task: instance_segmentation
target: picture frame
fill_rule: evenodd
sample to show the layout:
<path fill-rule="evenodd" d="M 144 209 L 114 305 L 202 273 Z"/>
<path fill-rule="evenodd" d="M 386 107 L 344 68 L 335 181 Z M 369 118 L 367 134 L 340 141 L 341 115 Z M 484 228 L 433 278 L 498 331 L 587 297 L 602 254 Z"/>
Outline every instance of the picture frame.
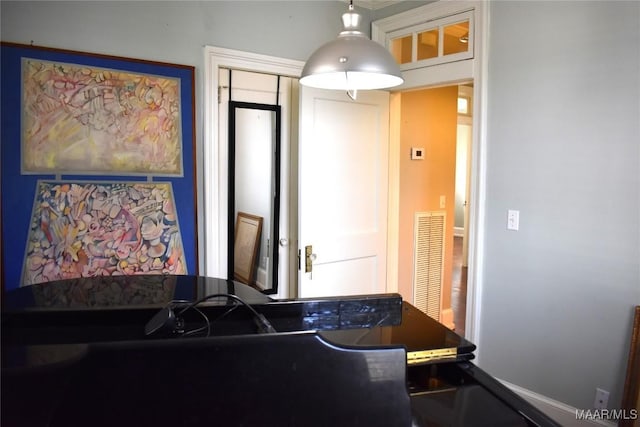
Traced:
<path fill-rule="evenodd" d="M 261 237 L 263 218 L 258 216 L 242 212 L 238 212 L 236 221 L 234 245 L 234 272 L 233 274 L 234 280 L 253 286 L 257 267 L 256 260 Z"/>
<path fill-rule="evenodd" d="M 0 54 L 2 73 L 0 77 L 2 97 L 0 107 L 2 111 L 0 130 L 2 143 L 0 149 L 2 191 L 0 197 L 1 231 L 3 246 L 1 252 L 2 273 L 1 278 L 3 292 L 22 286 L 24 256 L 28 249 L 28 232 L 31 226 L 31 211 L 39 180 L 171 182 L 175 198 L 176 214 L 180 220 L 187 274 L 198 274 L 197 184 L 195 137 L 195 66 L 46 47 L 5 42 L 1 42 Z M 179 122 L 165 123 L 171 131 L 174 148 L 179 144 L 179 156 L 173 155 L 178 164 L 165 168 L 171 161 L 160 160 L 160 167 L 120 167 L 117 162 L 106 168 L 101 166 L 101 156 L 105 151 L 118 153 L 112 146 L 97 152 L 77 154 L 77 145 L 68 148 L 62 141 L 53 142 L 54 150 L 63 148 L 75 159 L 85 159 L 72 166 L 54 157 L 43 169 L 24 167 L 23 154 L 31 148 L 23 144 L 26 124 L 23 75 L 26 58 L 43 67 L 44 75 L 37 77 L 51 93 L 74 100 L 73 83 L 88 83 L 80 77 L 74 81 L 69 70 L 94 77 L 102 73 L 98 80 L 109 83 L 101 86 L 93 81 L 85 99 L 102 109 L 115 95 L 106 86 L 127 86 L 130 91 L 119 95 L 124 99 L 130 96 L 137 96 L 160 107 L 156 84 L 175 83 L 171 106 L 166 106 L 164 115 L 173 114 Z M 32 114 L 28 120 L 37 120 L 36 128 L 42 124 L 52 127 L 64 108 L 49 97 L 46 102 L 37 103 L 39 110 Z M 78 116 L 64 116 L 60 123 L 63 128 L 77 118 L 77 127 L 85 126 L 87 121 L 105 119 L 97 127 L 111 123 L 109 116 L 89 117 L 78 109 Z M 128 144 L 139 144 L 144 157 L 153 151 L 134 130 L 125 133 L 132 136 Z M 148 118 L 157 124 L 161 117 L 136 106 L 128 111 Z M 125 165 L 134 163 L 131 156 L 137 149 L 124 152 L 124 158 L 118 159 Z M 143 121 L 119 122 L 118 126 L 143 126 Z M 59 67 L 64 85 L 51 76 Z M 146 83 L 135 87 L 135 76 L 149 79 Z M 99 102 L 92 97 L 97 94 L 105 94 Z M 160 150 L 171 151 L 163 141 Z M 75 136 L 66 132 L 48 135 Z M 92 142 L 105 142 L 104 135 Z M 112 77 L 111 72 L 122 73 L 121 77 Z M 49 137 L 37 140 L 47 145 Z M 53 90 L 57 83 L 62 92 Z M 39 112 L 54 115 L 38 116 Z M 64 93 L 65 84 L 71 92 Z"/>
<path fill-rule="evenodd" d="M 636 410 L 636 414 L 640 412 L 640 306 L 635 306 L 634 311 L 633 324 L 630 339 L 629 355 L 628 360 L 621 409 L 623 409 L 629 418 L 620 421 L 620 427 L 635 427 L 640 426 L 640 421 L 637 416 L 634 420 L 630 415 L 632 410 Z"/>
<path fill-rule="evenodd" d="M 179 221 L 176 213 L 173 188 L 170 182 L 112 181 L 59 181 L 39 180 L 33 205 L 22 279 L 23 286 L 66 279 L 72 279 L 84 277 L 157 274 L 164 275 L 183 275 L 187 272 Z"/>
<path fill-rule="evenodd" d="M 21 56 L 21 170 L 23 174 L 59 173 L 80 174 L 182 176 L 182 119 L 180 81 L 179 77 L 112 68 L 107 64 L 93 64 L 78 58 L 69 58 L 68 62 L 39 57 Z"/>

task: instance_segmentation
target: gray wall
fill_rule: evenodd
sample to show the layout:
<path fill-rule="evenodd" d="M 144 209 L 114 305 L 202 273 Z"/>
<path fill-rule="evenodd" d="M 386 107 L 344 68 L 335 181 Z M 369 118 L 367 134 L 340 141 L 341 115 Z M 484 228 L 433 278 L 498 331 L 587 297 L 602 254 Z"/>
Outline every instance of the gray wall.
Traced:
<path fill-rule="evenodd" d="M 591 407 L 596 386 L 612 391 L 610 407 L 619 406 L 631 318 L 631 305 L 640 304 L 640 150 L 640 76 L 639 41 L 640 3 L 491 2 L 489 37 L 487 208 L 482 318 L 480 326 L 482 366 L 498 377 L 579 408 Z M 212 45 L 301 60 L 305 60 L 314 48 L 336 36 L 345 4 L 340 2 L 27 2 L 1 1 L 1 40 L 192 65 L 196 66 L 197 147 L 202 159 L 202 96 L 204 65 L 202 46 Z M 520 232 L 506 231 L 506 209 L 521 210 Z M 408 8 L 407 4 L 364 13 L 365 23 Z"/>
<path fill-rule="evenodd" d="M 203 47 L 208 45 L 304 61 L 319 46 L 335 38 L 342 28 L 341 16 L 347 9 L 346 2 L 329 0 L 277 1 L 88 1 L 4 1 L 0 1 L 0 37 L 3 41 L 121 56 L 195 66 L 196 122 L 196 153 L 199 160 L 197 178 L 200 184 L 203 179 L 203 142 L 204 56 Z M 362 29 L 369 33 L 371 20 L 380 18 L 424 4 L 429 1 L 407 1 L 379 10 L 358 9 L 362 16 Z M 201 190 L 198 194 L 198 223 L 203 223 Z M 203 265 L 203 238 L 199 240 L 201 258 L 199 265 Z"/>
<path fill-rule="evenodd" d="M 202 208 L 203 154 L 204 46 L 208 45 L 304 61 L 319 46 L 335 38 L 342 28 L 341 16 L 346 10 L 346 4 L 339 1 L 98 1 L 4 1 L 0 2 L 0 37 L 3 41 L 121 56 L 195 66 L 196 130 L 197 179 L 200 187 L 198 194 L 198 223 L 203 224 Z M 363 28 L 370 28 L 370 11 L 363 11 Z M 200 266 L 203 266 L 203 238 L 199 238 Z"/>
<path fill-rule="evenodd" d="M 636 2 L 491 2 L 490 10 L 487 129 L 488 148 L 485 262 L 481 325 L 481 363 L 489 372 L 505 380 L 579 408 L 591 408 L 597 387 L 611 391 L 610 407 L 619 408 L 632 319 L 632 306 L 640 302 L 640 3 Z M 507 209 L 520 209 L 520 232 L 506 231 Z"/>
<path fill-rule="evenodd" d="M 1 5 L 2 15 L 2 40 L 27 43 L 32 41 L 37 45 L 73 49 L 153 60 L 161 60 L 203 67 L 203 45 L 212 45 L 300 60 L 305 60 L 314 47 L 335 37 L 341 28 L 340 16 L 345 10 L 345 5 L 336 1 L 200 1 L 89 1 L 85 2 L 71 1 L 3 1 Z"/>

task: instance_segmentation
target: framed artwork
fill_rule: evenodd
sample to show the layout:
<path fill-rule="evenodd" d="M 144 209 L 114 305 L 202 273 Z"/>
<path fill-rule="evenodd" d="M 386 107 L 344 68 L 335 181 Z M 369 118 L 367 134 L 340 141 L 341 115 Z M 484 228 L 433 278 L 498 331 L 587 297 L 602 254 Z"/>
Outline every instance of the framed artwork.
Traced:
<path fill-rule="evenodd" d="M 256 258 L 261 236 L 263 218 L 258 216 L 247 214 L 240 211 L 237 215 L 235 233 L 234 256 L 234 279 L 246 284 L 253 285 L 256 270 Z"/>
<path fill-rule="evenodd" d="M 26 285 L 82 277 L 143 274 L 187 274 L 187 269 L 171 183 L 153 182 L 59 182 L 39 181 L 32 211 L 23 271 L 22 285 Z"/>
<path fill-rule="evenodd" d="M 108 68 L 88 64 L 80 58 L 74 63 L 21 57 L 22 173 L 73 173 L 113 175 L 133 174 L 165 176 L 182 176 L 182 119 L 180 82 L 178 78 Z"/>
<path fill-rule="evenodd" d="M 66 197 L 77 197 L 76 190 L 93 203 L 98 199 L 89 195 L 91 185 L 101 188 L 102 193 L 122 191 L 131 195 L 137 183 L 154 186 L 156 195 L 168 184 L 177 223 L 165 231 L 173 238 L 163 244 L 182 252 L 175 270 L 198 275 L 197 209 L 195 147 L 195 105 L 194 82 L 195 70 L 192 66 L 2 42 L 0 52 L 2 72 L 0 76 L 1 108 L 1 181 L 2 289 L 7 290 L 38 282 L 46 278 L 73 274 L 93 274 L 97 264 L 82 265 L 81 256 L 90 255 L 86 247 L 74 257 L 73 253 L 81 242 L 72 239 L 73 227 L 61 222 L 66 213 L 52 210 L 38 204 L 52 197 L 58 203 L 66 184 L 74 188 Z M 33 222 L 51 220 L 51 213 L 64 230 L 54 229 L 38 236 Z M 56 241 L 57 254 L 45 254 L 39 261 L 33 245 L 43 244 L 43 235 L 49 245 Z M 124 213 L 111 219 L 126 227 L 135 224 Z M 128 273 L 144 267 L 139 258 L 122 271 Z M 36 268 L 38 262 L 49 263 L 56 256 L 57 271 L 50 265 L 41 271 Z M 78 209 L 81 205 L 74 199 L 65 201 L 70 209 Z M 41 186 L 60 186 L 49 196 Z M 135 255 L 146 245 L 142 239 L 141 247 L 129 249 Z M 83 215 L 99 215 L 96 210 Z M 166 266 L 157 271 L 167 272 Z M 179 234 L 182 243 L 175 240 Z"/>

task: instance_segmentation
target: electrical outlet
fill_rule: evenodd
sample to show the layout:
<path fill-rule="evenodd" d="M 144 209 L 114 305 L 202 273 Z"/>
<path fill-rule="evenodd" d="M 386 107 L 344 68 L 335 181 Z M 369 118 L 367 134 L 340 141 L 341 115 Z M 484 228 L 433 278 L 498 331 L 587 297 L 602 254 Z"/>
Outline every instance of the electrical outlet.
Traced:
<path fill-rule="evenodd" d="M 594 409 L 600 410 L 603 409 L 607 409 L 608 405 L 609 392 L 605 390 L 596 387 L 596 391 L 594 403 Z"/>

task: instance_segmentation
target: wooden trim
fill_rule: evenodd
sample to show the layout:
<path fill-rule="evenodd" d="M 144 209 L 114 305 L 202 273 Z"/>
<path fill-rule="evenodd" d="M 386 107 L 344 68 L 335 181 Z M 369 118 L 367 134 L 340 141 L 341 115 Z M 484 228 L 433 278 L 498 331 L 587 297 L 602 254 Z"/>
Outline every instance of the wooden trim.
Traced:
<path fill-rule="evenodd" d="M 626 376 L 623 395 L 621 408 L 628 414 L 633 410 L 640 411 L 640 306 L 635 306 L 633 325 L 630 340 L 629 356 L 627 366 Z M 640 425 L 637 419 L 636 420 L 624 419 L 619 422 L 619 427 L 628 427 Z"/>

